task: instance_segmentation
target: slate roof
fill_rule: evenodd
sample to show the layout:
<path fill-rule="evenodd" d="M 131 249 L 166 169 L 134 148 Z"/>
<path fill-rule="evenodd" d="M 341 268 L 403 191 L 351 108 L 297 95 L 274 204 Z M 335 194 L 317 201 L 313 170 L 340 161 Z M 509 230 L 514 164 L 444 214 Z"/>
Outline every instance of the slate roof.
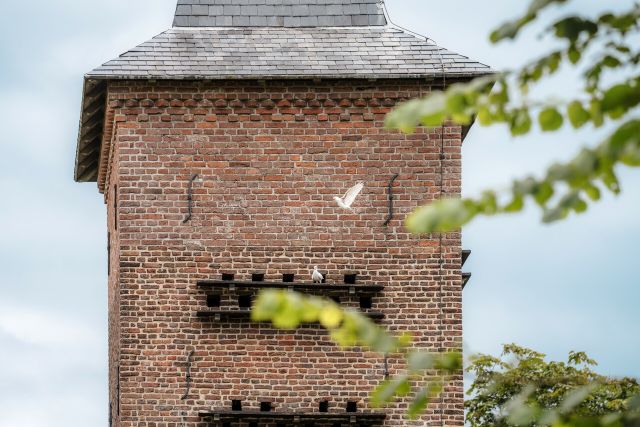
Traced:
<path fill-rule="evenodd" d="M 306 78 L 437 78 L 470 78 L 491 73 L 490 67 L 440 47 L 411 32 L 392 25 L 389 21 L 382 1 L 374 0 L 178 0 L 173 27 L 86 74 L 76 160 L 75 179 L 81 181 L 97 181 L 104 123 L 106 82 L 116 79 L 251 79 Z"/>
<path fill-rule="evenodd" d="M 173 27 L 241 27 L 254 26 L 269 27 L 362 26 L 385 25 L 386 19 L 380 0 L 281 0 L 277 1 L 253 0 L 178 0 Z"/>
<path fill-rule="evenodd" d="M 379 26 L 375 27 L 309 28 L 217 28 L 213 29 L 173 28 L 157 36 L 87 74 L 94 78 L 156 78 L 197 79 L 322 77 L 345 78 L 355 77 L 368 78 L 436 77 L 442 75 L 443 67 L 447 76 L 471 76 L 488 73 L 488 67 L 463 56 L 456 54 L 394 27 Z"/>

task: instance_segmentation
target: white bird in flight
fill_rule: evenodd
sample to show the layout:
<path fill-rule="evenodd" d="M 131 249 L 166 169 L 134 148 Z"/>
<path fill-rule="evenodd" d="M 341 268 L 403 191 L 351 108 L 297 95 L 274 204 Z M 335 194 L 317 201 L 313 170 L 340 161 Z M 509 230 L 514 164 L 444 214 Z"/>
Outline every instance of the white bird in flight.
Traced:
<path fill-rule="evenodd" d="M 365 185 L 363 181 L 360 181 L 346 192 L 342 198 L 335 196 L 334 199 L 341 208 L 352 211 L 351 207 L 357 197 L 361 192 L 363 190 Z"/>
<path fill-rule="evenodd" d="M 316 266 L 314 266 L 314 271 L 313 269 L 312 277 L 313 283 L 322 283 L 323 279 L 324 281 L 324 276 L 318 271 L 318 267 Z"/>

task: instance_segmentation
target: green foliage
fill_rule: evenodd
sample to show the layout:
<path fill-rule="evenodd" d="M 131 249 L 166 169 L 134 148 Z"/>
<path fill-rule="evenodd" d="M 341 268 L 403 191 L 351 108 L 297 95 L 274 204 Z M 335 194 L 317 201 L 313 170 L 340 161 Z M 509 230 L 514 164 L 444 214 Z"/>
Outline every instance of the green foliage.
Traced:
<path fill-rule="evenodd" d="M 491 41 L 495 43 L 502 40 L 515 38 L 519 33 L 522 28 L 536 19 L 539 13 L 544 9 L 555 3 L 560 4 L 565 2 L 568 0 L 533 0 L 531 3 L 526 13 L 521 17 L 513 21 L 507 22 L 497 29 L 493 31 L 490 37 Z"/>
<path fill-rule="evenodd" d="M 551 133 L 560 130 L 567 122 L 576 129 L 590 125 L 597 129 L 608 122 L 616 126 L 612 134 L 593 149 L 582 149 L 570 162 L 552 165 L 541 178 L 529 177 L 512 182 L 510 191 L 505 194 L 489 190 L 477 198 L 461 200 L 442 200 L 417 210 L 407 220 L 408 229 L 416 233 L 451 231 L 460 227 L 479 215 L 495 215 L 521 211 L 529 199 L 541 208 L 543 221 L 550 222 L 564 219 L 571 213 L 581 213 L 587 210 L 589 202 L 600 200 L 602 189 L 618 194 L 621 189 L 614 170 L 619 165 L 640 167 L 639 119 L 634 116 L 640 104 L 640 76 L 637 65 L 640 57 L 638 49 L 628 40 L 639 31 L 640 5 L 634 5 L 631 10 L 617 15 L 607 13 L 593 19 L 576 16 L 565 17 L 549 26 L 549 34 L 566 43 L 565 47 L 533 62 L 520 70 L 478 78 L 468 83 L 457 83 L 442 91 L 434 91 L 428 98 L 407 102 L 388 115 L 387 127 L 413 133 L 417 126 L 438 126 L 448 120 L 464 125 L 470 124 L 475 117 L 482 126 L 505 124 L 514 136 L 526 135 L 534 128 L 534 121 L 543 132 Z M 584 69 L 584 97 L 563 103 L 529 100 L 530 86 L 543 78 L 554 74 L 564 62 L 574 64 L 590 62 Z M 496 41 L 514 37 L 545 8 L 565 1 L 541 0 L 533 2 L 525 15 L 494 32 L 492 38 Z M 605 71 L 624 71 L 625 80 L 606 86 L 601 85 Z"/>
<path fill-rule="evenodd" d="M 473 427 L 542 426 L 605 426 L 632 425 L 640 420 L 633 398 L 640 393 L 640 384 L 634 379 L 626 378 L 618 379 L 603 377 L 592 370 L 596 363 L 583 352 L 570 352 L 567 362 L 547 362 L 543 354 L 513 344 L 504 346 L 502 358 L 483 355 L 476 356 L 466 371 L 474 375 L 474 380 L 468 392 L 471 397 L 465 403 L 467 423 Z"/>
<path fill-rule="evenodd" d="M 252 310 L 252 320 L 257 321 L 271 321 L 276 328 L 293 330 L 306 323 L 319 323 L 330 332 L 333 340 L 343 347 L 360 346 L 381 353 L 391 353 L 398 352 L 407 346 L 410 341 L 410 336 L 393 337 L 368 318 L 357 311 L 343 308 L 334 301 L 313 296 L 309 296 L 294 292 L 271 290 L 267 290 L 260 293 Z"/>
<path fill-rule="evenodd" d="M 551 222 L 566 218 L 571 212 L 582 213 L 587 209 L 587 200 L 596 201 L 601 198 L 601 186 L 616 194 L 620 191 L 619 183 L 613 167 L 618 164 L 636 167 L 640 165 L 640 120 L 631 120 L 620 126 L 606 141 L 594 148 L 583 148 L 575 158 L 567 163 L 558 163 L 551 166 L 543 177 L 539 179 L 531 177 L 515 181 L 512 185 L 510 198 L 501 202 L 496 192 L 488 191 L 476 199 L 449 199 L 439 200 L 428 206 L 417 209 L 406 220 L 407 228 L 416 233 L 442 232 L 455 229 L 467 223 L 478 215 L 490 215 L 515 212 L 523 210 L 526 199 L 530 199 L 543 209 L 543 222 Z M 562 194 L 557 188 L 563 189 Z"/>
<path fill-rule="evenodd" d="M 281 290 L 265 290 L 260 293 L 252 309 L 252 320 L 262 322 L 267 321 L 281 329 L 295 329 L 303 324 L 318 323 L 328 330 L 333 340 L 342 347 L 357 347 L 383 354 L 395 354 L 404 357 L 407 362 L 406 366 L 396 378 L 381 381 L 371 395 L 371 402 L 374 407 L 384 406 L 399 398 L 410 398 L 408 416 L 414 418 L 424 411 L 431 399 L 439 394 L 445 381 L 450 374 L 458 374 L 462 368 L 462 355 L 454 352 L 438 353 L 430 353 L 412 348 L 412 337 L 406 334 L 395 338 L 360 312 L 344 308 L 332 300 Z"/>

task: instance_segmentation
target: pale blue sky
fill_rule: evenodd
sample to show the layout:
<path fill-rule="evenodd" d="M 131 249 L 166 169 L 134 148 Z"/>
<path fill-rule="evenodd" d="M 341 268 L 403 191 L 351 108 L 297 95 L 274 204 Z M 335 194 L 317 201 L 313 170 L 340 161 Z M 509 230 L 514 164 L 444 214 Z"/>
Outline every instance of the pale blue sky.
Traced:
<path fill-rule="evenodd" d="M 0 426 L 81 427 L 107 425 L 106 362 L 106 215 L 102 199 L 94 184 L 75 184 L 72 179 L 83 73 L 170 27 L 176 0 L 64 0 L 52 1 L 35 0 L 4 4 L 0 22 L 0 190 L 3 202 L 0 208 Z M 571 349 L 586 350 L 601 363 L 601 373 L 640 376 L 640 367 L 636 362 L 640 344 L 637 334 L 639 292 L 635 274 L 636 244 L 640 236 L 640 174 L 622 170 L 624 193 L 618 198 L 608 197 L 585 215 L 551 226 L 540 225 L 535 209 L 516 217 L 480 220 L 465 229 L 464 242 L 474 253 L 464 268 L 474 275 L 464 294 L 465 342 L 468 350 L 496 353 L 504 342 L 517 342 L 561 358 Z M 461 0 L 387 0 L 388 8 L 395 23 L 430 37 L 443 46 L 500 69 L 516 66 L 549 48 L 547 39 L 538 40 L 536 30 L 526 32 L 521 42 L 492 47 L 485 37 L 493 26 L 522 10 L 526 2 Z M 541 169 L 552 159 L 566 159 L 580 143 L 594 141 L 600 133 L 589 129 L 577 135 L 569 131 L 550 137 L 538 134 L 512 141 L 503 129 L 473 129 L 464 146 L 464 190 L 470 196 L 489 186 L 503 187 L 512 178 Z M 541 90 L 552 97 L 570 98 L 575 90 L 575 73 L 568 69 Z M 582 0 L 567 8 L 593 14 L 598 3 Z M 632 1 L 617 1 L 618 8 Z"/>

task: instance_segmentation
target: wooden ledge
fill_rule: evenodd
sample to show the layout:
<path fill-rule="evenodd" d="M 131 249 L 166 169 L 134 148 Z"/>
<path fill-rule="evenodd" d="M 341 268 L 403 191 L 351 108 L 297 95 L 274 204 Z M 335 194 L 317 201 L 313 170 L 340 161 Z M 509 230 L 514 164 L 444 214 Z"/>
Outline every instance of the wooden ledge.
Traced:
<path fill-rule="evenodd" d="M 335 413 L 328 412 L 324 413 L 318 412 L 283 412 L 271 411 L 267 412 L 255 411 L 240 411 L 222 410 L 218 411 L 215 410 L 211 411 L 203 411 L 199 412 L 199 417 L 211 417 L 215 420 L 269 419 L 282 419 L 293 420 L 294 422 L 311 420 L 322 421 L 341 421 L 351 423 L 356 423 L 364 421 L 373 422 L 378 421 L 382 421 L 386 418 L 386 414 L 382 413 L 369 412 Z"/>
<path fill-rule="evenodd" d="M 236 319 L 241 320 L 250 320 L 251 311 L 249 309 L 233 310 L 228 310 L 214 309 L 212 310 L 201 310 L 196 312 L 197 318 L 211 318 L 220 321 Z M 362 311 L 363 314 L 374 320 L 381 320 L 385 318 L 384 313 L 372 311 Z"/>
<path fill-rule="evenodd" d="M 384 289 L 383 285 L 334 284 L 324 283 L 306 283 L 284 282 L 231 281 L 217 280 L 202 280 L 197 282 L 198 288 L 216 288 L 216 287 L 233 289 L 238 288 L 275 289 L 285 289 L 311 291 L 315 290 L 330 291 L 334 290 L 339 291 L 349 291 L 350 294 L 378 292 Z"/>

